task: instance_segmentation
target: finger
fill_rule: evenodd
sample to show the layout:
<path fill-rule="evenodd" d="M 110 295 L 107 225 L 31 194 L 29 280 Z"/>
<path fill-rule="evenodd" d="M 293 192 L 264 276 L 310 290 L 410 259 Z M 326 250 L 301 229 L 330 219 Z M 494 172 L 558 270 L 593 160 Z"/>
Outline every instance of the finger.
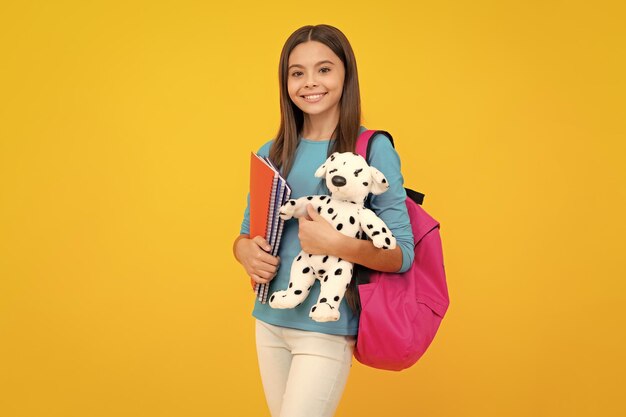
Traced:
<path fill-rule="evenodd" d="M 317 212 L 317 211 L 309 202 L 306 207 L 308 215 L 309 215 L 311 219 L 315 219 L 320 216 L 319 215 Z"/>
<path fill-rule="evenodd" d="M 273 279 L 277 274 L 280 267 L 280 257 L 277 258 L 279 263 L 278 264 L 271 278 Z"/>
<path fill-rule="evenodd" d="M 260 248 L 266 251 L 270 251 L 271 250 L 271 246 L 268 243 L 264 238 L 260 236 L 256 236 L 253 240 Z"/>
<path fill-rule="evenodd" d="M 257 283 L 263 284 L 269 282 L 269 280 L 267 279 L 265 279 L 256 274 L 251 274 L 251 279 Z"/>
<path fill-rule="evenodd" d="M 268 274 L 272 275 L 273 274 L 277 271 L 277 267 L 269 264 L 264 263 L 262 264 L 255 265 L 255 270 L 259 275 L 262 274 Z M 270 276 L 266 276 L 267 279 Z"/>
<path fill-rule="evenodd" d="M 306 208 L 307 208 L 307 213 L 310 220 L 315 220 L 321 217 L 319 213 L 315 207 L 311 204 L 309 203 Z"/>
<path fill-rule="evenodd" d="M 268 279 L 276 272 L 276 267 L 272 265 L 264 263 L 252 262 L 250 270 L 249 268 L 249 273 L 254 274 L 264 279 Z"/>
<path fill-rule="evenodd" d="M 258 251 L 256 255 L 256 260 L 260 263 L 264 263 L 269 264 L 274 266 L 278 265 L 278 258 L 271 255 L 265 252 L 261 251 Z"/>

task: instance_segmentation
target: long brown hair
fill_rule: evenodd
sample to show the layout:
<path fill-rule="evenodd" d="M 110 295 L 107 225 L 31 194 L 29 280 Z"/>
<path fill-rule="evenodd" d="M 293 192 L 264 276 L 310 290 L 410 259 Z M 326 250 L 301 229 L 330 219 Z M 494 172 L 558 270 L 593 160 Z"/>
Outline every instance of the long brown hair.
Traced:
<path fill-rule="evenodd" d="M 281 170 L 282 176 L 286 178 L 292 167 L 299 138 L 302 133 L 304 118 L 303 112 L 292 101 L 288 93 L 288 59 L 293 49 L 302 42 L 317 41 L 329 47 L 340 59 L 344 66 L 345 74 L 342 95 L 340 101 L 340 114 L 339 121 L 332 136 L 332 140 L 327 152 L 328 157 L 334 152 L 354 152 L 361 121 L 361 113 L 360 94 L 356 61 L 351 45 L 345 35 L 338 29 L 330 25 L 321 24 L 303 26 L 292 33 L 286 41 L 281 52 L 279 63 L 279 79 L 281 123 L 269 152 L 269 157 Z M 358 309 L 358 297 L 354 276 L 345 294 L 346 302 L 355 313 Z"/>

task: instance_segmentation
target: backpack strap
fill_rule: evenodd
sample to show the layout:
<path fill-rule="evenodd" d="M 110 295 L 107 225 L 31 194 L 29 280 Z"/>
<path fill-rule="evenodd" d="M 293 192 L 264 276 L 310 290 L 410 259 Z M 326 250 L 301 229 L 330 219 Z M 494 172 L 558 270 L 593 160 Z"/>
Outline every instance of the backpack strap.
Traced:
<path fill-rule="evenodd" d="M 357 140 L 356 147 L 356 152 L 365 158 L 369 165 L 369 157 L 371 146 L 373 140 L 369 140 L 374 137 L 375 134 L 379 133 L 385 135 L 390 141 L 393 147 L 395 148 L 394 142 L 392 136 L 387 131 L 377 130 L 364 130 L 360 135 Z"/>
<path fill-rule="evenodd" d="M 370 150 L 376 134 L 380 133 L 388 138 L 394 148 L 395 148 L 393 138 L 389 132 L 381 130 L 365 130 L 358 137 L 355 148 L 356 152 L 364 158 L 369 165 Z M 405 187 L 405 190 L 409 198 L 419 205 L 423 204 L 424 197 L 425 195 L 416 191 L 409 189 Z M 371 194 L 367 196 L 366 204 L 369 205 Z"/>

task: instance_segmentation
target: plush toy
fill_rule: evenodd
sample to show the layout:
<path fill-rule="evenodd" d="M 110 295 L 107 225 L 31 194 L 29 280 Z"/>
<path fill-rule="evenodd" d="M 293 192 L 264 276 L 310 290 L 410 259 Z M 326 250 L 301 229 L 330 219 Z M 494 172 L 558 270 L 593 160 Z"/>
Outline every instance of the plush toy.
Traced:
<path fill-rule="evenodd" d="M 289 200 L 280 208 L 280 216 L 284 221 L 294 217 L 298 218 L 307 214 L 306 205 L 311 204 L 320 214 L 325 219 L 344 235 L 360 238 L 364 232 L 372 240 L 375 247 L 385 249 L 395 249 L 396 239 L 383 221 L 371 210 L 364 207 L 364 203 L 369 193 L 380 195 L 389 188 L 386 178 L 379 170 L 368 165 L 362 156 L 349 152 L 340 153 L 335 152 L 315 172 L 315 177 L 325 177 L 326 184 L 333 197 L 325 195 L 307 196 Z M 353 264 L 338 257 L 326 255 L 312 255 L 301 251 L 292 264 L 288 289 L 274 292 L 271 296 L 269 303 L 272 308 L 282 309 L 296 307 L 301 304 L 308 295 L 316 278 L 320 281 L 321 289 L 318 301 L 310 310 L 309 317 L 318 322 L 337 321 L 340 317 L 339 306 L 352 278 Z"/>

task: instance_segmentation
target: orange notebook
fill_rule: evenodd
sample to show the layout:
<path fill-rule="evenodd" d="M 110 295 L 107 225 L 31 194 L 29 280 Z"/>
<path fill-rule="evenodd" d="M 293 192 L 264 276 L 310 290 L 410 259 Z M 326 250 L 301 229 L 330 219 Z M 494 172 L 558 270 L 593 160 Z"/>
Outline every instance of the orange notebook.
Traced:
<path fill-rule="evenodd" d="M 250 175 L 250 237 L 251 239 L 257 236 L 261 236 L 266 239 L 268 227 L 268 220 L 270 217 L 270 203 L 272 199 L 275 180 L 278 174 L 271 168 L 259 157 L 255 154 L 251 152 Z"/>
<path fill-rule="evenodd" d="M 275 165 L 267 158 L 263 158 L 251 152 L 250 175 L 250 239 L 260 235 L 267 241 L 272 248 L 270 254 L 276 257 L 278 254 L 284 222 L 279 215 L 280 206 L 290 198 L 291 190 L 285 179 L 280 174 Z M 270 284 L 256 284 L 255 290 L 260 302 L 266 303 Z"/>

